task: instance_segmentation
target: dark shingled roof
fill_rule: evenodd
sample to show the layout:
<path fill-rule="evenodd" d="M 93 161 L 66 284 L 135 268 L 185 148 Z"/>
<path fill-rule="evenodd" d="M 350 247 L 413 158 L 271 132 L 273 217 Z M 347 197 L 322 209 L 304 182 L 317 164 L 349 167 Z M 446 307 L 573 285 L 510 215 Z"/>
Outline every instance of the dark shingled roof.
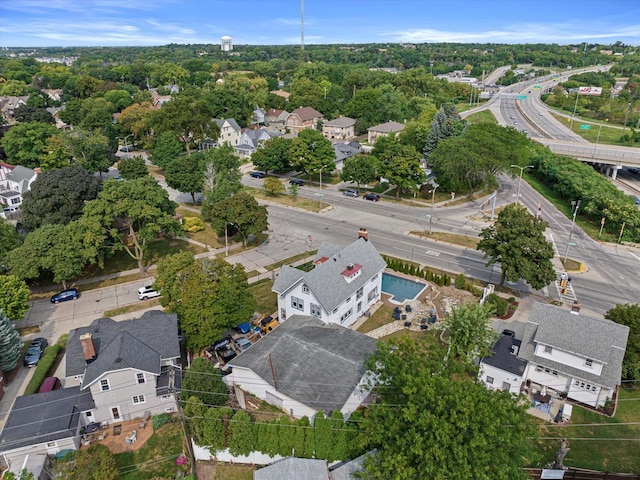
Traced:
<path fill-rule="evenodd" d="M 278 390 L 289 397 L 310 407 L 328 413 L 343 406 L 362 378 L 365 372 L 363 365 L 365 359 L 376 351 L 376 340 L 365 335 L 334 324 L 325 324 L 322 320 L 309 316 L 296 315 L 291 317 L 254 345 L 229 362 L 230 365 L 249 369 L 276 388 L 271 368 L 272 363 L 277 379 Z"/>
<path fill-rule="evenodd" d="M 539 303 L 534 303 L 524 334 L 519 356 L 527 361 L 565 373 L 578 378 L 614 389 L 620 382 L 622 361 L 624 357 L 630 328 L 605 319 L 600 319 L 582 314 L 576 314 L 556 306 Z M 541 357 L 534 355 L 536 342 L 567 352 L 604 363 L 602 373 L 598 375 Z"/>
<path fill-rule="evenodd" d="M 26 446 L 50 442 L 77 435 L 80 413 L 95 408 L 90 391 L 81 392 L 80 387 L 75 387 L 56 390 L 49 392 L 17 397 L 6 423 L 0 435 L 0 452 L 7 451 Z"/>
<path fill-rule="evenodd" d="M 160 361 L 180 357 L 177 323 L 177 315 L 164 313 L 156 310 L 146 312 L 138 319 L 117 322 L 109 318 L 97 319 L 88 326 L 71 330 L 66 346 L 66 377 L 86 374 L 86 375 L 83 382 L 84 387 L 108 371 L 130 368 L 156 373 L 160 373 Z M 79 338 L 86 333 L 91 333 L 97 357 L 93 363 L 86 365 Z"/>
<path fill-rule="evenodd" d="M 516 355 L 512 353 L 514 346 L 518 348 L 518 352 L 521 345 L 520 341 L 506 335 L 502 335 L 492 348 L 493 353 L 489 356 L 484 357 L 481 359 L 481 363 L 492 366 L 516 375 L 521 376 L 523 375 L 527 362 Z"/>

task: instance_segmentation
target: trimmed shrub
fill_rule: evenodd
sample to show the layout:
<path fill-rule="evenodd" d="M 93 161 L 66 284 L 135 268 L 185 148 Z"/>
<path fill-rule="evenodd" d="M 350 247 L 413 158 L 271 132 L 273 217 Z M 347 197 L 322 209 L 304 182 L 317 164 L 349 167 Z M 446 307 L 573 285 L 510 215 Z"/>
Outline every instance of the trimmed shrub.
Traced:
<path fill-rule="evenodd" d="M 456 276 L 454 284 L 457 289 L 464 290 L 466 286 L 466 277 L 461 273 Z"/>
<path fill-rule="evenodd" d="M 184 217 L 182 225 L 182 231 L 190 233 L 195 233 L 201 231 L 205 229 L 205 223 L 201 218 L 197 217 Z"/>
<path fill-rule="evenodd" d="M 503 316 L 507 313 L 508 305 L 509 305 L 508 301 L 504 299 L 494 293 L 487 296 L 485 302 L 490 305 L 493 306 L 495 315 L 499 317 Z"/>
<path fill-rule="evenodd" d="M 25 390 L 23 395 L 27 395 L 37 393 L 44 379 L 48 377 L 58 354 L 61 348 L 57 343 L 46 348 L 42 357 L 35 368 L 35 372 Z"/>
<path fill-rule="evenodd" d="M 163 413 L 152 417 L 152 424 L 155 431 L 167 423 L 171 422 L 171 418 L 170 414 L 166 413 Z"/>

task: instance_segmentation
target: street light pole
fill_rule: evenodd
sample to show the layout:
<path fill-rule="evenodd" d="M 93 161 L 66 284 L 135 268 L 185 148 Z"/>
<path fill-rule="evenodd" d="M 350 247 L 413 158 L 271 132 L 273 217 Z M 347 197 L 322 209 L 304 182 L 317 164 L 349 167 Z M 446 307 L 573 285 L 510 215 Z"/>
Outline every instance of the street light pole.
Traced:
<path fill-rule="evenodd" d="M 516 199 L 516 203 L 520 204 L 519 200 L 520 196 L 520 190 L 523 174 L 524 169 L 529 168 L 534 168 L 534 166 L 532 165 L 523 166 L 523 167 L 516 165 L 511 165 L 512 168 L 519 168 L 520 170 L 520 175 L 517 190 Z"/>
<path fill-rule="evenodd" d="M 434 209 L 434 202 L 436 189 L 440 186 L 436 183 L 434 183 L 434 187 L 431 192 L 432 193 L 431 212 L 429 219 L 429 234 L 433 233 L 432 232 L 432 224 Z"/>
<path fill-rule="evenodd" d="M 629 102 L 626 112 L 625 117 L 625 121 L 622 134 L 624 135 L 624 133 L 626 129 L 629 113 L 632 104 L 630 103 Z"/>
<path fill-rule="evenodd" d="M 569 247 L 571 243 L 577 212 L 581 204 L 581 200 L 576 200 L 578 201 L 572 201 L 571 204 L 573 212 L 572 221 L 569 238 L 566 249 L 564 257 L 563 263 L 566 263 L 569 249 Z"/>
<path fill-rule="evenodd" d="M 576 97 L 576 102 L 575 102 L 573 114 L 571 118 L 570 125 L 570 129 L 572 132 L 573 121 L 576 114 L 577 106 L 579 98 L 580 92 L 578 87 L 578 89 Z"/>
<path fill-rule="evenodd" d="M 326 167 L 324 166 L 320 168 L 319 173 L 319 177 L 320 181 L 319 188 L 320 192 L 319 197 L 319 204 L 321 207 L 322 199 L 322 170 Z"/>

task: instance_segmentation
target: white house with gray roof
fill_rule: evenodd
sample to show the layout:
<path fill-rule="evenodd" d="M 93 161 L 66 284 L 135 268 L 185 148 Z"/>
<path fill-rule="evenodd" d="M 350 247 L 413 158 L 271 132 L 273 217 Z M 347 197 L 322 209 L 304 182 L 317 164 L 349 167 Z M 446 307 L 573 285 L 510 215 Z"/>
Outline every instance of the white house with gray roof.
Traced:
<path fill-rule="evenodd" d="M 535 303 L 533 307 L 523 336 L 519 357 L 528 362 L 523 378 L 537 384 L 567 395 L 567 398 L 595 407 L 601 407 L 611 398 L 621 380 L 621 370 L 629 333 L 629 328 L 609 320 L 592 317 L 581 313 L 577 314 L 555 306 Z"/>
<path fill-rule="evenodd" d="M 90 391 L 96 408 L 86 414 L 90 422 L 117 422 L 142 417 L 148 412 L 152 415 L 174 411 L 176 407 L 174 393 L 181 385 L 180 350 L 176 315 L 155 311 L 147 311 L 139 319 L 117 322 L 108 318 L 96 319 L 90 326 L 71 330 L 66 347 L 66 371 L 67 383 L 77 381 L 82 391 Z"/>
<path fill-rule="evenodd" d="M 23 200 L 23 195 L 30 189 L 32 184 L 37 180 L 38 171 L 19 165 L 15 166 L 0 162 L 0 204 L 6 205 L 10 207 L 19 207 Z"/>
<path fill-rule="evenodd" d="M 327 414 L 335 410 L 341 411 L 346 417 L 357 408 L 369 394 L 364 366 L 365 359 L 376 351 L 376 342 L 373 338 L 338 325 L 328 324 L 311 316 L 295 315 L 229 362 L 233 372 L 222 378 L 229 386 L 236 386 L 281 409 L 296 418 L 306 416 L 312 419 L 317 412 L 321 411 Z"/>
<path fill-rule="evenodd" d="M 220 130 L 220 134 L 218 138 L 218 144 L 221 145 L 227 143 L 235 147 L 238 143 L 241 133 L 241 128 L 233 118 L 223 119 L 218 119 L 214 118 L 213 120 L 218 126 Z"/>
<path fill-rule="evenodd" d="M 251 158 L 253 152 L 263 144 L 269 140 L 276 137 L 281 137 L 283 134 L 277 130 L 262 127 L 257 129 L 244 129 L 238 140 L 238 142 L 234 149 L 236 153 L 242 159 Z"/>
<path fill-rule="evenodd" d="M 332 323 L 348 327 L 364 314 L 381 298 L 382 273 L 387 264 L 366 236 L 366 230 L 362 230 L 360 238 L 346 247 L 325 243 L 321 244 L 314 259 L 314 268 L 308 272 L 284 265 L 271 288 L 278 294 L 278 309 L 280 321 L 283 322 L 293 315 L 309 315 L 317 318 L 326 323 Z"/>
<path fill-rule="evenodd" d="M 518 357 L 521 341 L 515 339 L 507 335 L 502 335 L 492 348 L 492 353 L 480 360 L 479 371 L 478 377 L 490 390 L 507 390 L 516 396 L 520 393 L 523 381 L 523 375 L 527 365 L 526 361 Z"/>

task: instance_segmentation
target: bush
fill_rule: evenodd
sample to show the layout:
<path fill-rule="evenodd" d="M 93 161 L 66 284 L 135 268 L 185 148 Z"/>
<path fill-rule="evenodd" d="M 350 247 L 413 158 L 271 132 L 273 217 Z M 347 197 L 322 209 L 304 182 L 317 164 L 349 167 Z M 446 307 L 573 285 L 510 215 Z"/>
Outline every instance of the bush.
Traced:
<path fill-rule="evenodd" d="M 183 219 L 182 230 L 189 233 L 195 233 L 201 231 L 205 229 L 205 225 L 203 220 L 198 217 L 186 217 Z"/>
<path fill-rule="evenodd" d="M 44 379 L 48 377 L 49 373 L 55 362 L 57 356 L 61 349 L 60 345 L 56 344 L 46 348 L 44 353 L 37 365 L 34 374 L 31 379 L 24 392 L 24 395 L 27 395 L 37 393 Z"/>
<path fill-rule="evenodd" d="M 485 302 L 490 305 L 493 306 L 495 315 L 499 317 L 504 316 L 507 312 L 508 304 L 507 300 L 503 299 L 494 293 L 492 294 L 488 295 Z"/>
<path fill-rule="evenodd" d="M 170 414 L 167 413 L 163 413 L 152 417 L 152 424 L 155 431 L 172 420 Z"/>
<path fill-rule="evenodd" d="M 466 280 L 465 275 L 461 273 L 456 276 L 455 281 L 455 287 L 460 290 L 464 290 L 466 286 Z"/>

